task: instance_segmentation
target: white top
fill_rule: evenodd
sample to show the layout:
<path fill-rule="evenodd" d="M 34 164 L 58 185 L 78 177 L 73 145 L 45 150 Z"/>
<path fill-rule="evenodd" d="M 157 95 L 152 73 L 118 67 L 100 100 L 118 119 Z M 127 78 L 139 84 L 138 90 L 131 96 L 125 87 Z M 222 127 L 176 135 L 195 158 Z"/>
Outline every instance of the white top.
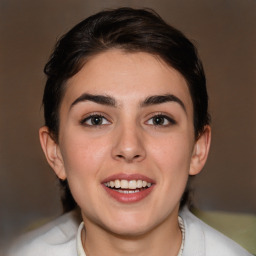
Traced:
<path fill-rule="evenodd" d="M 12 248 L 7 256 L 76 256 L 74 255 L 82 256 L 86 256 L 81 243 L 81 230 L 83 229 L 83 225 L 79 226 L 80 221 L 81 221 L 75 211 L 72 211 L 47 224 L 42 227 L 23 236 L 19 240 Z M 182 256 L 253 256 L 236 243 L 222 234 L 201 221 L 185 208 L 180 213 L 184 223 L 185 231 L 185 241 Z"/>

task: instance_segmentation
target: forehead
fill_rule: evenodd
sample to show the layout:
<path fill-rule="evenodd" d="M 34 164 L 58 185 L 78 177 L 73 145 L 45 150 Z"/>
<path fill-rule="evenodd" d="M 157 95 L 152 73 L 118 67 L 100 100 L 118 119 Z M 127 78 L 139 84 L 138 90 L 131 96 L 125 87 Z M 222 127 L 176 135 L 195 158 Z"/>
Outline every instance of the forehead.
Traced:
<path fill-rule="evenodd" d="M 173 94 L 178 97 L 183 101 L 186 108 L 191 108 L 192 102 L 186 80 L 179 72 L 168 65 L 159 57 L 143 52 L 129 53 L 114 49 L 98 54 L 90 58 L 79 72 L 67 81 L 66 90 L 64 97 L 65 104 L 69 104 L 83 93 L 100 94 L 105 94 L 113 96 L 118 101 L 121 103 L 128 100 L 131 102 L 142 100 L 146 97 L 153 95 Z"/>

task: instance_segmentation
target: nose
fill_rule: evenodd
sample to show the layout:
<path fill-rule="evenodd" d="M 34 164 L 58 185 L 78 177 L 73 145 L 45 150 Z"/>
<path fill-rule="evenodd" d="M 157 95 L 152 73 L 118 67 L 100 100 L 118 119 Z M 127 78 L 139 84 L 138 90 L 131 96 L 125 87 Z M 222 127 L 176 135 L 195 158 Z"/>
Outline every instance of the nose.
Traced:
<path fill-rule="evenodd" d="M 126 163 L 138 162 L 142 161 L 145 157 L 146 153 L 142 136 L 142 132 L 139 131 L 139 128 L 134 125 L 134 127 L 129 126 L 123 127 L 125 126 L 119 127 L 118 131 L 115 132 L 114 139 L 113 143 L 112 156 L 115 160 L 128 162 Z"/>

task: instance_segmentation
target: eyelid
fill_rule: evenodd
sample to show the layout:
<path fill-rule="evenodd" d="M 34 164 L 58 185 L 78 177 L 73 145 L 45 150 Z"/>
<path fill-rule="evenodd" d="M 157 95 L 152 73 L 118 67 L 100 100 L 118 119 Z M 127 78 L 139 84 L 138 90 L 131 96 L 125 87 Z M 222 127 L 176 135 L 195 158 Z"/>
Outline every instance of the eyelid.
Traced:
<path fill-rule="evenodd" d="M 154 113 L 150 114 L 150 116 L 151 117 L 147 118 L 146 123 L 150 121 L 149 120 L 153 119 L 155 117 L 161 117 L 166 119 L 169 123 L 164 125 L 157 125 L 151 124 L 149 125 L 163 127 L 168 127 L 168 126 L 177 124 L 176 120 L 171 116 L 169 115 L 171 114 L 167 114 L 162 112 L 156 112 L 158 113 Z"/>
<path fill-rule="evenodd" d="M 90 113 L 89 113 L 82 117 L 82 119 L 78 122 L 81 124 L 89 127 L 94 126 L 102 126 L 107 125 L 112 123 L 112 121 L 110 117 L 108 117 L 108 115 L 104 113 L 100 112 L 92 112 Z M 105 119 L 106 121 L 107 119 L 108 124 L 94 125 L 85 124 L 87 123 L 85 122 L 91 118 L 96 117 L 94 116 L 98 116 Z"/>

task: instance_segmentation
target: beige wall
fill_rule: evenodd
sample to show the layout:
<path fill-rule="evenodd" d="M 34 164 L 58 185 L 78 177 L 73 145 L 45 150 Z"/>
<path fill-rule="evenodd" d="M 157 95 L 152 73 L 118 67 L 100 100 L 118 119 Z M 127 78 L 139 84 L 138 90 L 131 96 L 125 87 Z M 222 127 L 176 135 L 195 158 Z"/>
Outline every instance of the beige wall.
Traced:
<path fill-rule="evenodd" d="M 37 131 L 43 122 L 40 106 L 45 79 L 42 70 L 45 63 L 57 38 L 83 18 L 103 8 L 120 6 L 151 7 L 155 9 L 171 24 L 182 30 L 190 38 L 195 40 L 204 63 L 207 76 L 213 125 L 213 140 L 210 157 L 204 172 L 195 179 L 195 203 L 201 208 L 256 213 L 255 193 L 256 181 L 256 75 L 256 56 L 255 52 L 256 38 L 256 0 L 186 0 L 141 0 L 136 1 L 114 0 L 110 1 L 90 0 L 0 0 L 0 6 L 0 105 L 0 211 L 0 240 L 3 244 L 10 237 L 33 221 L 54 216 L 60 213 L 60 207 L 57 184 L 54 175 L 47 165 L 40 150 Z"/>

